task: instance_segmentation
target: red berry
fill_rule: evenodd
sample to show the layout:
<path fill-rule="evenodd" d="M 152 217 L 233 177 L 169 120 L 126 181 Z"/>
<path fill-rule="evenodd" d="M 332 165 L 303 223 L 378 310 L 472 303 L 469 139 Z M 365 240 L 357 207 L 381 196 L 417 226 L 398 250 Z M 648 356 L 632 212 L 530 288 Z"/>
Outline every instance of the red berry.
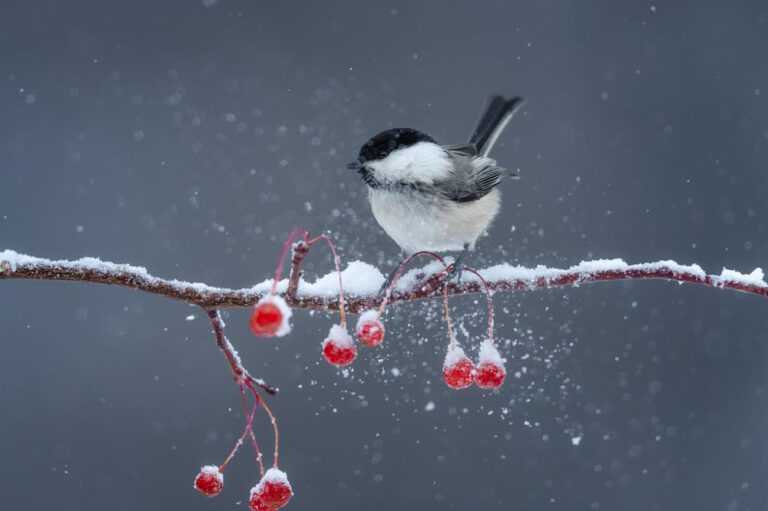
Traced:
<path fill-rule="evenodd" d="M 382 323 L 379 319 L 379 313 L 375 310 L 370 310 L 361 314 L 356 325 L 356 336 L 365 346 L 375 346 L 382 343 L 384 335 L 384 327 Z"/>
<path fill-rule="evenodd" d="M 469 387 L 474 381 L 474 366 L 471 360 L 466 356 L 461 348 L 455 347 L 447 353 L 443 368 L 443 376 L 446 383 L 451 389 L 463 389 Z"/>
<path fill-rule="evenodd" d="M 204 466 L 196 477 L 194 483 L 194 487 L 205 496 L 212 497 L 218 495 L 221 491 L 223 487 L 223 475 L 216 466 L 211 465 L 209 466 Z"/>
<path fill-rule="evenodd" d="M 374 323 L 364 323 L 357 333 L 359 340 L 364 344 L 368 346 L 375 346 L 380 344 L 383 340 L 384 331 L 383 330 L 383 326 L 379 321 Z"/>
<path fill-rule="evenodd" d="M 329 335 L 322 344 L 322 350 L 324 358 L 330 363 L 337 366 L 346 366 L 352 363 L 356 359 L 357 353 L 356 348 L 352 339 L 344 328 L 338 325 L 333 325 L 330 330 Z"/>
<path fill-rule="evenodd" d="M 272 295 L 267 295 L 256 304 L 250 319 L 250 327 L 253 334 L 257 336 L 263 336 L 267 337 L 276 336 L 282 336 L 286 334 L 290 331 L 290 325 L 288 321 L 291 315 L 290 309 L 281 297 Z"/>
<path fill-rule="evenodd" d="M 503 383 L 506 376 L 506 370 L 504 366 L 503 359 L 490 340 L 483 343 L 480 350 L 478 361 L 478 367 L 476 373 L 476 382 L 479 387 L 485 389 L 495 389 L 500 387 Z"/>
<path fill-rule="evenodd" d="M 277 509 L 285 506 L 289 501 L 293 494 L 290 484 L 284 472 L 271 468 L 265 475 L 260 482 L 259 494 L 262 500 L 267 504 Z"/>
<path fill-rule="evenodd" d="M 293 494 L 291 486 L 285 473 L 275 468 L 270 468 L 264 475 L 257 485 L 252 488 L 250 498 L 249 505 L 252 511 L 260 511 L 275 510 L 287 505 Z"/>
<path fill-rule="evenodd" d="M 503 384 L 506 374 L 504 367 L 493 362 L 481 362 L 477 368 L 476 381 L 478 387 L 485 389 L 494 389 L 498 388 Z"/>
<path fill-rule="evenodd" d="M 330 364 L 338 366 L 346 366 L 351 364 L 356 358 L 357 354 L 354 345 L 350 346 L 339 346 L 337 343 L 330 339 L 326 339 L 323 345 L 323 356 Z"/>

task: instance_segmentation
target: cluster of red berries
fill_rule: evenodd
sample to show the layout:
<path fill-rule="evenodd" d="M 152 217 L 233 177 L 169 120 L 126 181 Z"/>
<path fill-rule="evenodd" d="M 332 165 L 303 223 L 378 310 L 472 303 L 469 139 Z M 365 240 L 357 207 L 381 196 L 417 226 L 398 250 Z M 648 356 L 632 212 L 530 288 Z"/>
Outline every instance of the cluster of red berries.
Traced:
<path fill-rule="evenodd" d="M 328 335 L 322 343 L 322 354 L 330 364 L 341 367 L 350 365 L 357 357 L 357 351 L 354 341 L 346 329 L 346 316 L 343 285 L 339 259 L 333 243 L 325 234 L 310 240 L 304 231 L 294 231 L 286 243 L 273 281 L 272 290 L 258 301 L 253 310 L 249 324 L 254 335 L 263 337 L 282 336 L 290 332 L 291 327 L 289 322 L 292 312 L 284 299 L 276 293 L 278 280 L 287 251 L 286 249 L 297 235 L 305 236 L 304 242 L 309 246 L 319 240 L 327 241 L 333 253 L 339 280 L 340 323 L 331 327 Z M 384 328 L 380 320 L 381 311 L 367 311 L 361 315 L 355 330 L 357 338 L 366 346 L 375 346 L 382 343 L 384 335 Z"/>
<path fill-rule="evenodd" d="M 254 335 L 265 337 L 286 335 L 291 329 L 289 321 L 292 313 L 284 299 L 278 295 L 267 294 L 255 306 L 250 319 L 250 328 Z M 355 344 L 342 322 L 331 327 L 328 335 L 322 344 L 322 352 L 324 357 L 330 364 L 338 366 L 348 366 L 357 358 L 357 350 Z M 377 311 L 368 311 L 360 316 L 355 332 L 357 337 L 363 345 L 371 347 L 382 343 L 384 335 L 384 328 Z"/>
<path fill-rule="evenodd" d="M 347 330 L 344 291 L 340 262 L 335 246 L 328 236 L 323 235 L 310 239 L 305 230 L 294 230 L 285 245 L 277 267 L 270 292 L 264 295 L 255 305 L 249 323 L 251 330 L 255 336 L 270 337 L 287 335 L 291 331 L 290 320 L 292 312 L 284 298 L 277 294 L 279 279 L 288 250 L 294 240 L 302 238 L 303 252 L 317 241 L 324 240 L 328 243 L 333 254 L 339 281 L 339 324 L 332 325 L 322 345 L 322 355 L 330 364 L 342 367 L 350 365 L 357 357 L 357 349 L 354 340 Z M 443 286 L 445 315 L 450 341 L 442 372 L 446 384 L 452 389 L 463 389 L 475 384 L 482 389 L 497 389 L 502 385 L 506 375 L 502 357 L 493 345 L 493 309 L 489 285 L 475 269 L 465 268 L 476 276 L 483 284 L 488 304 L 488 339 L 481 345 L 477 367 L 456 344 L 449 314 L 447 285 Z M 249 505 L 251 511 L 274 511 L 286 505 L 293 495 L 291 487 L 285 474 L 277 468 L 277 426 L 267 406 L 263 406 L 271 418 L 275 433 L 275 466 L 264 472 L 259 451 L 251 425 L 259 399 L 255 389 L 249 387 L 256 401 L 245 431 L 230 455 L 221 467 L 204 466 L 195 480 L 195 488 L 208 497 L 221 493 L 223 486 L 223 471 L 248 432 L 254 443 L 262 474 L 261 480 L 251 490 Z M 426 251 L 414 254 L 401 264 L 388 287 L 378 310 L 370 310 L 361 314 L 355 328 L 355 336 L 364 346 L 373 347 L 383 343 L 385 331 L 381 318 L 399 276 L 414 257 L 425 254 L 435 257 L 443 266 L 447 274 L 448 267 L 440 256 Z"/>
<path fill-rule="evenodd" d="M 330 364 L 338 366 L 348 366 L 357 358 L 357 351 L 353 339 L 342 325 L 333 325 L 330 330 L 328 336 L 322 343 L 322 352 L 324 357 Z M 355 329 L 357 339 L 364 345 L 370 347 L 376 346 L 382 343 L 384 336 L 384 328 L 377 311 L 372 310 L 361 314 Z"/>
<path fill-rule="evenodd" d="M 293 491 L 285 473 L 274 467 L 266 471 L 257 484 L 250 490 L 249 507 L 251 511 L 274 511 L 287 505 L 293 495 Z M 199 492 L 208 497 L 213 497 L 219 494 L 223 488 L 223 474 L 217 466 L 211 465 L 203 467 L 195 479 L 194 486 Z"/>
<path fill-rule="evenodd" d="M 481 348 L 477 368 L 466 355 L 462 349 L 454 344 L 449 350 L 444 361 L 442 373 L 446 384 L 453 389 L 464 389 L 476 383 L 478 387 L 490 390 L 500 388 L 506 377 L 506 370 L 500 355 L 491 342 L 485 342 Z"/>
<path fill-rule="evenodd" d="M 243 408 L 247 416 L 247 423 L 244 430 L 225 460 L 220 466 L 212 465 L 203 466 L 194 481 L 194 488 L 207 497 L 214 497 L 222 491 L 224 480 L 223 472 L 239 450 L 246 436 L 250 436 L 253 444 L 261 475 L 259 482 L 252 488 L 249 498 L 249 506 L 252 511 L 273 511 L 285 506 L 293 495 L 293 491 L 285 473 L 277 469 L 278 455 L 278 430 L 276 421 L 272 413 L 260 397 L 253 386 L 246 383 L 241 386 L 241 391 Z M 256 410 L 260 405 L 269 416 L 274 430 L 275 439 L 274 466 L 265 472 L 260 450 L 253 429 L 253 422 Z M 249 410 L 246 400 L 245 390 L 253 392 L 254 402 L 253 407 Z"/>
<path fill-rule="evenodd" d="M 326 361 L 333 365 L 341 367 L 349 366 L 357 357 L 357 350 L 354 340 L 346 329 L 344 291 L 339 257 L 332 241 L 325 235 L 310 240 L 305 231 L 299 230 L 291 234 L 285 246 L 275 274 L 271 292 L 263 297 L 255 306 L 250 319 L 250 327 L 255 336 L 282 336 L 291 331 L 289 320 L 292 313 L 284 299 L 276 294 L 280 273 L 289 245 L 296 236 L 302 235 L 307 247 L 321 239 L 327 241 L 333 253 L 339 280 L 340 323 L 332 326 L 322 345 L 322 354 Z M 448 306 L 447 287 L 444 287 L 445 315 L 451 341 L 443 367 L 443 376 L 447 385 L 454 389 L 464 389 L 475 383 L 482 389 L 495 389 L 501 386 L 506 376 L 506 371 L 501 357 L 493 345 L 493 308 L 488 284 L 476 270 L 467 267 L 468 272 L 474 273 L 484 285 L 488 303 L 489 319 L 488 340 L 481 348 L 477 367 L 456 344 L 452 330 Z M 401 264 L 387 289 L 383 300 L 378 310 L 370 310 L 361 314 L 355 328 L 355 336 L 365 346 L 373 347 L 382 343 L 385 331 L 381 318 L 396 283 L 405 268 L 415 256 L 423 253 L 416 253 Z M 448 267 L 440 256 L 424 251 L 442 263 L 447 273 Z"/>

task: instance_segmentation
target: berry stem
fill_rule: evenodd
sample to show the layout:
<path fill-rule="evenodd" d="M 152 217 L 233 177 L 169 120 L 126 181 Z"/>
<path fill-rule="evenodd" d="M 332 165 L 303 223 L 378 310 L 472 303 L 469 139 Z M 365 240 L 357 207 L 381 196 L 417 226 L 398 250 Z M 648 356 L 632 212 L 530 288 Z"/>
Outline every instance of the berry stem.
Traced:
<path fill-rule="evenodd" d="M 272 287 L 270 293 L 274 295 L 277 291 L 277 287 L 284 265 L 286 257 L 290 249 L 299 236 L 303 236 L 305 242 L 309 236 L 306 230 L 301 228 L 294 228 L 289 235 L 284 244 L 275 272 Z"/>
<path fill-rule="evenodd" d="M 262 399 L 261 404 L 262 407 L 268 415 L 272 424 L 274 433 L 274 448 L 273 465 L 275 468 L 279 468 L 279 431 L 277 423 L 275 417 L 266 403 Z M 251 382 L 246 382 L 246 386 L 256 395 L 258 394 L 254 387 L 249 383 Z"/>
<path fill-rule="evenodd" d="M 383 299 L 380 305 L 376 318 L 379 321 L 387 305 L 396 284 L 406 268 L 417 256 L 424 255 L 429 255 L 436 259 L 443 264 L 444 268 L 443 272 L 447 271 L 447 266 L 443 258 L 434 252 L 426 251 L 419 251 L 414 253 L 404 260 L 401 263 L 396 270 L 391 282 L 387 288 Z"/>
<path fill-rule="evenodd" d="M 248 426 L 248 432 L 255 450 L 261 476 L 263 477 L 265 470 L 263 464 L 261 452 L 253 430 L 253 418 L 255 414 L 255 408 L 261 400 L 257 393 L 255 399 L 255 403 L 253 411 L 250 414 Z M 246 414 L 248 414 L 248 409 L 246 399 L 245 389 L 242 385 L 240 388 L 241 394 L 241 401 Z"/>
<path fill-rule="evenodd" d="M 243 432 L 238 439 L 227 457 L 218 470 L 223 473 L 227 465 L 233 458 L 243 443 L 245 437 L 249 431 L 252 433 L 252 425 L 256 410 L 258 407 L 260 399 L 257 393 L 254 393 L 254 405 L 249 414 L 247 405 L 243 396 L 243 403 L 248 419 L 247 424 Z M 243 389 L 241 385 L 241 394 L 243 393 Z"/>
<path fill-rule="evenodd" d="M 449 336 L 449 351 L 455 350 L 456 340 L 453 331 L 452 323 L 450 317 L 449 311 L 448 294 L 447 290 L 448 288 L 447 281 L 444 281 L 443 286 L 443 295 L 444 311 L 447 328 Z"/>
<path fill-rule="evenodd" d="M 310 246 L 321 239 L 327 242 L 332 252 L 335 266 L 337 272 L 339 283 L 339 297 L 340 319 L 340 326 L 345 329 L 346 325 L 346 314 L 344 289 L 342 280 L 341 261 L 334 243 L 328 235 L 322 234 L 308 241 L 307 244 Z"/>
<path fill-rule="evenodd" d="M 494 317 L 492 297 L 489 284 L 476 269 L 465 266 L 465 270 L 475 275 L 482 282 L 487 301 L 488 315 L 488 340 L 492 346 L 494 342 L 493 329 L 494 331 Z"/>

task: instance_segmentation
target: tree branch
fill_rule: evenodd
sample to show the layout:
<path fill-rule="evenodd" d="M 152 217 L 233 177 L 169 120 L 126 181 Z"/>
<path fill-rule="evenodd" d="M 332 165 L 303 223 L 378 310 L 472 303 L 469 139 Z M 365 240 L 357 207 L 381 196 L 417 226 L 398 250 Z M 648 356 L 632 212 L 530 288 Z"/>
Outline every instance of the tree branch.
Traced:
<path fill-rule="evenodd" d="M 261 388 L 270 395 L 276 395 L 276 390 L 269 386 L 261 379 L 253 377 L 245 368 L 237 352 L 227 338 L 224 332 L 225 325 L 218 310 L 214 309 L 207 309 L 206 312 L 209 318 L 213 328 L 217 345 L 224 354 L 231 369 L 236 383 L 241 386 L 247 383 Z"/>
<path fill-rule="evenodd" d="M 225 335 L 219 308 L 251 306 L 272 289 L 272 280 L 267 280 L 250 288 L 232 289 L 154 277 L 143 267 L 106 262 L 93 258 L 57 261 L 33 257 L 6 250 L 0 253 L 0 280 L 23 279 L 46 280 L 60 280 L 118 285 L 195 304 L 203 308 L 211 321 L 218 347 L 223 352 L 237 383 L 260 387 L 273 396 L 276 391 L 262 380 L 254 377 L 246 370 L 234 348 Z M 479 271 L 493 291 L 508 292 L 532 290 L 602 281 L 656 279 L 692 283 L 764 296 L 768 296 L 768 287 L 759 268 L 747 275 L 723 268 L 721 275 L 708 275 L 697 265 L 686 266 L 670 261 L 629 265 L 619 259 L 584 262 L 567 269 L 555 269 L 542 266 L 531 268 L 502 264 Z M 339 306 L 338 294 L 340 281 L 336 273 L 329 274 L 312 283 L 301 280 L 301 267 L 310 246 L 306 241 L 299 241 L 293 247 L 289 279 L 280 282 L 276 289 L 294 309 L 337 310 Z M 366 263 L 353 262 L 343 273 L 347 293 L 346 306 L 350 312 L 359 312 L 377 307 L 381 300 L 377 292 L 384 279 L 382 273 Z M 423 268 L 413 270 L 401 276 L 388 303 L 392 303 L 439 298 L 443 292 L 444 266 L 433 263 Z M 467 271 L 461 282 L 448 284 L 448 293 L 453 295 L 483 292 L 481 279 Z"/>
<path fill-rule="evenodd" d="M 92 258 L 57 261 L 32 257 L 7 250 L 0 253 L 0 280 L 20 279 L 61 280 L 118 285 L 195 304 L 207 310 L 211 309 L 252 306 L 270 290 L 271 279 L 249 288 L 231 289 L 155 277 L 141 267 L 105 262 Z M 567 269 L 558 269 L 541 266 L 529 268 L 504 264 L 480 270 L 494 292 L 526 291 L 605 281 L 657 279 L 697 284 L 764 296 L 768 296 L 768 287 L 759 268 L 748 275 L 725 269 L 720 275 L 707 274 L 697 265 L 688 266 L 669 261 L 629 265 L 620 259 L 583 262 Z M 313 283 L 300 280 L 302 263 L 307 250 L 300 242 L 292 258 L 290 279 L 281 281 L 278 289 L 291 307 L 297 309 L 338 310 L 338 285 L 334 274 L 330 274 Z M 350 312 L 359 312 L 377 306 L 380 302 L 377 291 L 384 278 L 379 271 L 364 263 L 354 262 L 344 271 L 345 281 L 349 283 L 347 305 Z M 439 298 L 441 293 L 441 268 L 430 265 L 404 274 L 392 295 L 390 303 Z M 448 291 L 452 296 L 482 292 L 482 286 L 478 278 L 467 273 L 461 282 L 449 284 Z"/>

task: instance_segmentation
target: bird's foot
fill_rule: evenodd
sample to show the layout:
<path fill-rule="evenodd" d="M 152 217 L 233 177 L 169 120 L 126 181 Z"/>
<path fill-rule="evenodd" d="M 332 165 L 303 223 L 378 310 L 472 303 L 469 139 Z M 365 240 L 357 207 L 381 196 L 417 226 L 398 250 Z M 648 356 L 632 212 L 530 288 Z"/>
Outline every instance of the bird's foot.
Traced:
<path fill-rule="evenodd" d="M 377 294 L 377 298 L 383 298 L 387 290 L 392 283 L 396 274 L 399 264 L 393 271 L 389 273 L 385 280 L 382 284 Z"/>
<path fill-rule="evenodd" d="M 446 282 L 450 282 L 452 281 L 457 284 L 461 282 L 462 277 L 465 264 L 458 258 L 454 263 L 450 265 L 446 274 Z"/>
<path fill-rule="evenodd" d="M 446 276 L 446 282 L 450 282 L 453 280 L 457 284 L 461 282 L 463 271 L 465 267 L 464 260 L 469 250 L 469 244 L 465 244 L 463 250 L 460 254 L 448 269 Z"/>

